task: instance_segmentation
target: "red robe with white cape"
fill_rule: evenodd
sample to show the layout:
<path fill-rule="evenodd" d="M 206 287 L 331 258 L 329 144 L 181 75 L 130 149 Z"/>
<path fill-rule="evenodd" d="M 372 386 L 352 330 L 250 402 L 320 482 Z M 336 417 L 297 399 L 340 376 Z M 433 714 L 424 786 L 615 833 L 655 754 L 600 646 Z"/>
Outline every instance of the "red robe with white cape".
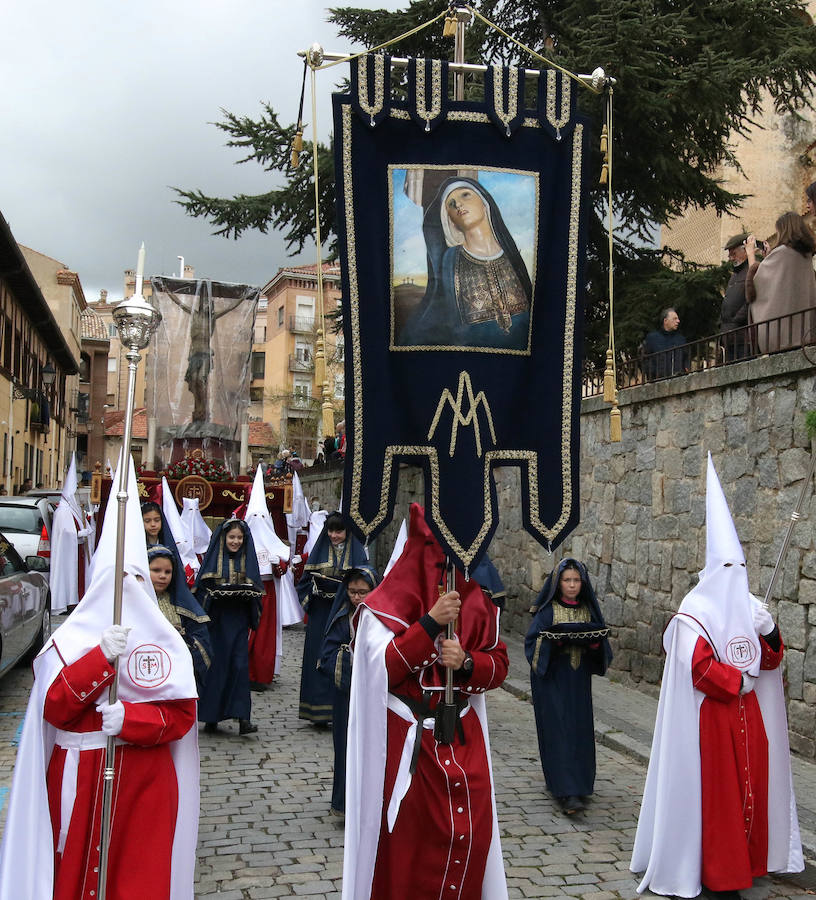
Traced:
<path fill-rule="evenodd" d="M 53 900 L 55 885 L 55 847 L 62 836 L 53 832 L 48 790 L 59 802 L 60 824 L 66 828 L 65 847 L 72 843 L 71 829 L 86 816 L 91 797 L 76 794 L 76 781 L 86 767 L 83 754 L 98 754 L 106 739 L 101 731 L 60 732 L 43 717 L 47 693 L 66 665 L 77 662 L 98 646 L 102 631 L 113 622 L 115 515 L 110 515 L 98 550 L 107 565 L 97 565 L 92 584 L 77 608 L 41 651 L 34 663 L 34 681 L 21 736 L 0 857 L 0 900 Z M 119 699 L 124 702 L 126 722 L 130 711 L 138 718 L 138 704 L 195 703 L 197 693 L 190 654 L 182 638 L 160 612 L 150 581 L 140 513 L 135 494 L 135 474 L 131 466 L 130 482 L 133 496 L 127 503 L 127 535 L 135 538 L 127 542 L 123 588 L 122 624 L 131 627 L 126 648 L 120 659 Z M 169 744 L 178 786 L 178 801 L 172 846 L 165 848 L 170 860 L 169 900 L 192 900 L 199 811 L 199 764 L 197 728 L 193 725 L 183 737 Z M 150 829 L 151 808 L 117 809 L 113 817 L 129 835 Z M 139 897 L 140 871 L 138 865 L 126 874 L 126 886 L 109 883 L 109 897 Z M 58 741 L 67 751 L 59 785 L 47 783 L 48 766 Z M 149 766 L 151 754 L 167 748 L 127 746 L 132 756 L 144 752 L 144 764 Z M 140 856 L 139 841 L 130 841 L 126 853 L 129 861 Z M 116 770 L 121 778 L 124 753 L 119 747 L 116 756 Z M 71 816 L 75 802 L 81 805 L 76 821 Z M 151 893 L 151 900 L 162 900 L 162 894 Z M 135 547 L 136 558 L 128 552 Z M 109 873 L 118 864 L 113 860 Z"/>
<path fill-rule="evenodd" d="M 425 630 L 416 622 L 435 602 L 441 571 L 436 564 L 444 558 L 422 517 L 421 507 L 411 505 L 411 535 L 402 556 L 382 585 L 371 593 L 356 617 L 348 739 L 343 900 L 380 900 L 383 894 L 372 894 L 381 840 L 394 858 L 393 838 L 407 827 L 415 836 L 406 848 L 413 858 L 422 853 L 422 871 L 411 870 L 410 862 L 403 873 L 406 895 L 421 900 L 440 895 L 444 878 L 444 896 L 456 900 L 474 896 L 471 870 L 484 869 L 476 889 L 484 900 L 503 900 L 507 892 L 496 812 L 484 694 L 486 687 L 498 687 L 506 674 L 506 653 L 498 634 L 499 611 L 473 581 L 458 588 L 464 597 L 457 633 L 474 658 L 474 673 L 456 694 L 467 694 L 468 703 L 460 715 L 465 733 L 472 735 L 469 744 L 438 745 L 432 738 L 433 718 L 419 724 L 402 701 L 390 691 L 386 658 L 389 646 L 412 628 Z M 438 693 L 445 677 L 427 633 L 428 657 L 420 661 L 413 676 L 419 685 Z M 446 793 L 431 797 L 416 795 L 425 781 L 424 764 L 434 771 L 426 774 L 436 781 L 449 779 Z M 409 773 L 417 727 L 423 727 L 425 733 L 416 774 Z M 485 787 L 477 796 L 467 797 L 467 782 L 470 774 Z M 427 808 L 436 803 L 433 819 L 413 821 L 422 804 Z M 487 808 L 488 834 L 483 822 L 469 821 L 469 812 Z M 393 785 L 387 784 L 386 771 L 394 772 Z"/>
<path fill-rule="evenodd" d="M 692 662 L 699 637 L 727 649 L 716 637 L 717 630 L 703 610 L 684 603 L 663 634 L 666 659 L 648 772 L 630 869 L 645 873 L 637 891 L 649 890 L 656 894 L 696 897 L 702 889 L 703 834 L 700 711 L 706 695 L 693 685 Z M 761 651 L 755 630 L 749 631 L 747 623 L 737 633 L 755 647 L 753 664 L 744 671 L 757 676 L 755 691 L 768 741 L 768 841 L 767 872 L 801 872 L 803 861 L 792 781 L 785 705 L 780 668 L 760 670 Z"/>

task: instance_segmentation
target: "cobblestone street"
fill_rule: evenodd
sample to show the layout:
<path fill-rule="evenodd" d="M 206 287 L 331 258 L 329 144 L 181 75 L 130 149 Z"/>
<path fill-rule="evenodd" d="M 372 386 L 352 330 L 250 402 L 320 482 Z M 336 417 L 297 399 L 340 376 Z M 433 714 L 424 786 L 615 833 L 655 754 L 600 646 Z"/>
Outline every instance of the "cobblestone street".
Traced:
<path fill-rule="evenodd" d="M 253 718 L 260 727 L 256 736 L 238 738 L 237 723 L 226 723 L 223 734 L 200 735 L 202 796 L 196 896 L 238 900 L 299 896 L 340 898 L 343 834 L 342 821 L 329 814 L 332 756 L 331 729 L 317 729 L 296 718 L 303 630 L 284 631 L 284 665 L 279 681 L 265 693 L 253 693 Z M 546 794 L 538 758 L 532 710 L 528 703 L 501 689 L 490 694 L 488 704 L 499 820 L 511 898 L 571 897 L 604 900 L 635 897 L 636 880 L 627 871 L 645 771 L 641 762 L 599 744 L 598 771 L 594 801 L 582 816 L 567 820 Z M 18 668 L 0 681 L 0 796 L 4 821 L 16 745 L 31 679 L 28 668 Z M 742 895 L 749 900 L 807 897 L 805 890 L 781 879 L 765 878 Z M 511 656 L 520 653 L 520 644 L 510 645 Z"/>

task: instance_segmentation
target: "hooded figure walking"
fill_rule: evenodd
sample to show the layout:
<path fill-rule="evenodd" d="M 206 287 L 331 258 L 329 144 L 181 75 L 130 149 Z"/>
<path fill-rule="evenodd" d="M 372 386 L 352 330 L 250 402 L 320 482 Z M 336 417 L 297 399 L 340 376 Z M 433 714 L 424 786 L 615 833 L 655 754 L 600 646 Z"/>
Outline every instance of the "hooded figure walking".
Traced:
<path fill-rule="evenodd" d="M 709 453 L 707 479 L 706 517 L 707 539 L 706 563 L 697 586 L 686 596 L 663 634 L 666 658 L 651 755 L 631 865 L 633 872 L 645 872 L 637 891 L 694 898 L 704 885 L 710 895 L 736 900 L 739 890 L 751 888 L 753 879 L 766 874 L 803 871 L 803 858 L 793 790 L 785 704 L 780 669 L 784 648 L 779 631 L 764 605 L 749 592 L 745 558 Z"/>

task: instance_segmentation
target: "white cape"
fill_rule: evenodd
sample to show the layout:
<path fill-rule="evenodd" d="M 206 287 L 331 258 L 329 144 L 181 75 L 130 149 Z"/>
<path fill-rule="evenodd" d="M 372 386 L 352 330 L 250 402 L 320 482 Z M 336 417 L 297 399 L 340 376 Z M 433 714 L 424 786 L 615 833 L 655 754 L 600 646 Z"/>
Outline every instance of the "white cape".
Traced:
<path fill-rule="evenodd" d="M 395 635 L 364 606 L 358 618 L 355 637 L 347 746 L 345 839 L 342 900 L 369 900 L 376 862 L 382 812 L 387 746 L 388 685 L 384 650 Z M 498 828 L 489 739 L 483 694 L 469 698 L 482 728 L 490 775 L 493 817 L 492 838 L 485 870 L 482 893 L 483 900 L 503 900 L 508 896 Z M 399 801 L 408 789 L 409 782 L 395 786 L 396 801 L 389 805 L 389 821 L 392 828 L 397 814 Z M 410 873 L 406 873 L 406 885 L 410 880 Z"/>
<path fill-rule="evenodd" d="M 200 565 L 198 557 L 193 547 L 193 540 L 187 529 L 182 522 L 179 511 L 166 478 L 162 476 L 162 509 L 166 520 L 185 570 L 189 566 L 194 573 L 198 572 Z"/>
<path fill-rule="evenodd" d="M 207 551 L 212 534 L 211 530 L 204 520 L 199 509 L 199 498 L 184 498 L 183 500 L 183 508 L 180 518 L 185 530 L 185 539 L 189 541 L 194 552 L 198 554 L 203 554 Z"/>

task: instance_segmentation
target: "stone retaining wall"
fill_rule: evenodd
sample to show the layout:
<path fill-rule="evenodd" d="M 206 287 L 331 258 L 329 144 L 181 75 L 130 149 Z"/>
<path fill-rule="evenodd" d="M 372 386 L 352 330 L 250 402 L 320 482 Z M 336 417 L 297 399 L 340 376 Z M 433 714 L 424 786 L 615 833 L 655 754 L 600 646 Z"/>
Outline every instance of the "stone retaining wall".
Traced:
<path fill-rule="evenodd" d="M 623 441 L 615 445 L 608 441 L 609 408 L 597 397 L 582 404 L 581 523 L 566 543 L 551 556 L 521 529 L 518 470 L 505 468 L 496 475 L 501 519 L 490 552 L 509 593 L 504 625 L 510 632 L 511 652 L 521 652 L 521 637 L 529 621 L 528 608 L 549 570 L 564 555 L 574 555 L 587 563 L 613 635 L 612 677 L 634 683 L 650 693 L 656 693 L 663 665 L 661 639 L 663 628 L 705 563 L 705 453 L 712 452 L 744 548 L 752 592 L 763 598 L 809 466 L 811 448 L 804 429 L 805 412 L 816 407 L 813 367 L 800 350 L 621 391 Z M 786 641 L 786 684 L 792 747 L 806 757 L 816 758 L 816 501 L 810 488 L 770 607 Z M 304 476 L 304 491 L 332 508 L 340 495 L 338 475 L 331 473 Z M 406 511 L 410 500 L 422 498 L 422 475 L 416 468 L 401 468 L 397 509 Z M 397 520 L 372 546 L 372 561 L 383 570 L 399 525 Z"/>

